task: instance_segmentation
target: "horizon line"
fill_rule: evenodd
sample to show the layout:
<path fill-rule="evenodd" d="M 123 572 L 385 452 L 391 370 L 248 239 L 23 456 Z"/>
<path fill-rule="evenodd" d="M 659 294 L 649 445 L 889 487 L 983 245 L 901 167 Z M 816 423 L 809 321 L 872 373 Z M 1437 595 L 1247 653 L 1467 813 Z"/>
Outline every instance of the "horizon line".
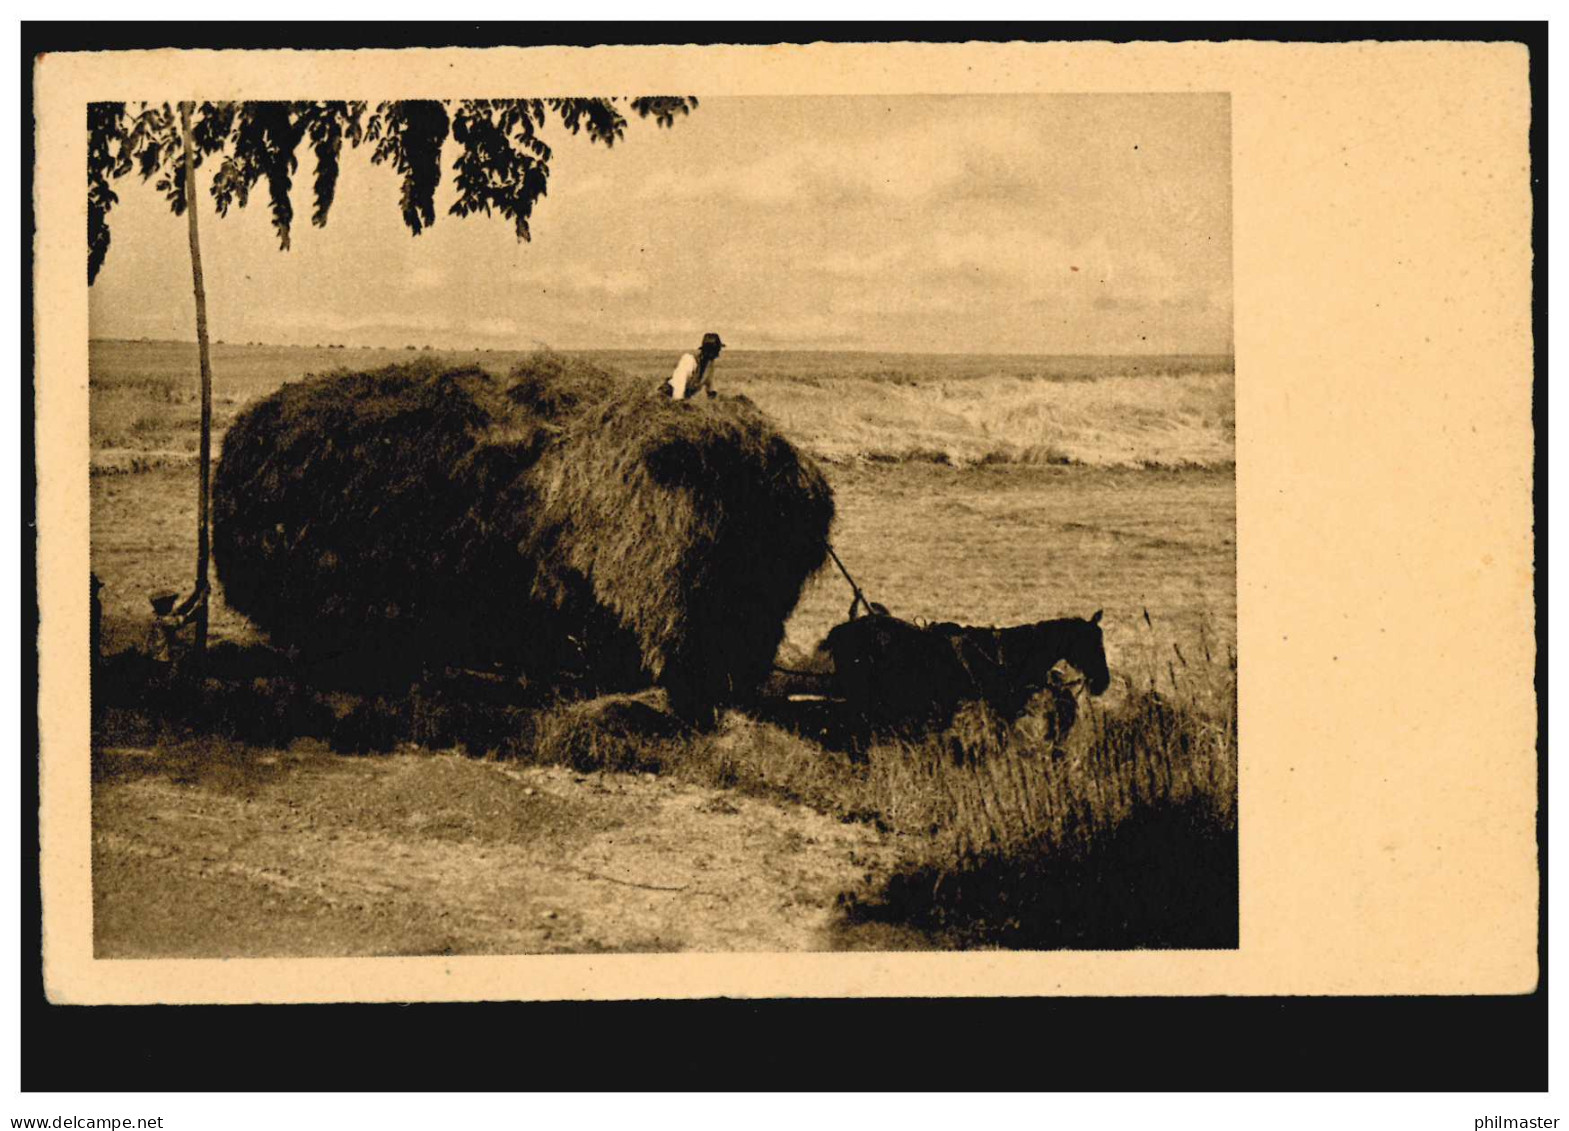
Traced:
<path fill-rule="evenodd" d="M 1235 348 L 1219 352 L 1182 350 L 1138 352 L 1110 351 L 1095 353 L 1003 350 L 932 350 L 789 345 L 785 346 L 726 346 L 726 353 L 811 353 L 876 354 L 902 356 L 1103 358 L 1111 357 L 1142 358 L 1203 357 L 1235 359 Z M 683 348 L 675 345 L 635 346 L 557 346 L 543 343 L 505 347 L 396 344 L 392 345 L 371 345 L 352 343 L 296 343 L 257 341 L 234 342 L 214 338 L 210 344 L 230 348 L 347 349 L 416 352 L 467 352 L 524 353 L 543 350 L 562 352 L 650 352 Z M 139 337 L 96 337 L 89 335 L 89 343 L 161 344 L 199 346 L 195 339 Z"/>

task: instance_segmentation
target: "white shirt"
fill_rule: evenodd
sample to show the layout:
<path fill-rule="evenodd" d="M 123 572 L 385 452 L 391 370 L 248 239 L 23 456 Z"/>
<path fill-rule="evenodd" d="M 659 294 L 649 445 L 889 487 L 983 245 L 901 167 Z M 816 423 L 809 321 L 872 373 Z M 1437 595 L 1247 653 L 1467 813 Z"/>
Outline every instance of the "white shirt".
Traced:
<path fill-rule="evenodd" d="M 712 367 L 700 374 L 698 361 L 692 353 L 686 353 L 680 358 L 668 382 L 671 388 L 672 399 L 681 400 L 693 396 L 707 383 L 707 377 Z"/>

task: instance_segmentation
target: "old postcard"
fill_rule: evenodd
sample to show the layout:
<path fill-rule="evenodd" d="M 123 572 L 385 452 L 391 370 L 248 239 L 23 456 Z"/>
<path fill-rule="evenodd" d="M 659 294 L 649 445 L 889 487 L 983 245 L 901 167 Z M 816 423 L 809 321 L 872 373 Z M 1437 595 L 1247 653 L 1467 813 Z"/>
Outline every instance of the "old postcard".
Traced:
<path fill-rule="evenodd" d="M 1520 993 L 1537 982 L 1536 755 L 1532 517 L 1530 101 L 1524 48 L 1497 44 L 978 44 L 59 54 L 36 67 L 41 806 L 45 979 L 52 1001 L 89 1003 L 893 995 Z"/>

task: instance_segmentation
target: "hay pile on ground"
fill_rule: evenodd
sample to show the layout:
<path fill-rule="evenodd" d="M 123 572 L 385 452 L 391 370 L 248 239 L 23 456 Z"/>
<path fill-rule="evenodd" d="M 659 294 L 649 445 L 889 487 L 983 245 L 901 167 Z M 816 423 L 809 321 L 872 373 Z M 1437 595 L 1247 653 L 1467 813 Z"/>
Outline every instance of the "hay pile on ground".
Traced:
<path fill-rule="evenodd" d="M 671 402 L 646 387 L 581 362 L 541 353 L 501 380 L 474 368 L 445 371 L 429 362 L 366 374 L 334 374 L 287 385 L 242 413 L 226 436 L 214 486 L 214 555 L 227 602 L 280 643 L 348 680 L 387 684 L 438 665 L 501 667 L 533 680 L 605 690 L 659 682 L 681 714 L 705 716 L 718 704 L 746 699 L 763 680 L 805 579 L 823 564 L 834 504 L 822 474 L 744 398 Z"/>

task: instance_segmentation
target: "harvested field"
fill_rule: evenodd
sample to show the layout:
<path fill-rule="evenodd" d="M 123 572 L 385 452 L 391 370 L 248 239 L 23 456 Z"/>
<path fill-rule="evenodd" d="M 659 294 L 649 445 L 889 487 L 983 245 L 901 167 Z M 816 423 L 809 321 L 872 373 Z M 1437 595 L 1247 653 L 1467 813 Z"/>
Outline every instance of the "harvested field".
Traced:
<path fill-rule="evenodd" d="M 1115 366 L 1073 376 L 1067 363 L 1030 375 L 944 361 L 924 376 L 913 362 L 819 355 L 732 366 L 728 354 L 716 380 L 723 392 L 743 391 L 822 467 L 836 498 L 833 542 L 870 596 L 904 616 L 1001 625 L 1102 609 L 1113 688 L 1087 708 L 1057 757 L 1024 720 L 1000 747 L 975 732 L 949 735 L 977 757 L 955 761 L 950 743 L 881 746 L 860 766 L 774 718 L 732 711 L 707 736 L 611 734 L 562 708 L 505 733 L 481 734 L 463 748 L 499 761 L 455 758 L 452 729 L 410 746 L 391 735 L 391 757 L 345 758 L 327 752 L 329 738 L 241 740 L 155 724 L 138 712 L 116 709 L 101 728 L 94 804 L 99 953 L 304 953 L 424 953 L 577 949 L 1235 945 L 1235 694 L 1235 507 L 1230 457 L 1209 462 L 1198 444 L 1155 468 L 1127 461 L 884 460 L 853 431 L 903 397 L 969 398 L 975 438 L 1004 430 L 1031 388 L 1042 401 L 1071 386 L 1091 431 L 1123 427 L 1097 416 L 1095 384 L 1118 375 Z M 138 643 L 147 631 L 146 593 L 188 584 L 195 543 L 192 467 L 149 455 L 146 469 L 92 477 L 93 567 L 104 581 L 106 639 L 111 650 Z M 613 810 L 652 871 L 602 874 L 686 890 L 647 891 L 584 878 L 603 914 L 629 896 L 626 924 L 596 920 L 551 937 L 505 908 L 529 884 L 579 883 L 551 871 L 578 841 L 519 790 L 497 788 L 485 774 L 541 775 L 571 812 Z M 146 453 L 185 450 L 189 424 L 145 428 L 141 439 L 114 422 L 151 396 L 135 390 L 175 347 L 94 344 L 93 432 Z M 659 824 L 678 819 L 657 797 L 690 797 L 675 828 L 752 874 L 758 899 L 741 931 L 723 932 L 723 904 L 710 922 L 695 897 L 704 871 Z M 217 363 L 220 428 L 240 403 L 255 400 L 318 362 L 308 351 L 225 350 Z M 792 664 L 846 614 L 850 591 L 831 569 L 811 579 L 785 627 L 779 662 Z M 187 945 L 157 925 L 199 918 L 211 899 L 201 867 L 252 913 L 223 920 Z M 464 788 L 436 791 L 414 826 L 393 819 L 400 802 L 372 783 L 400 780 L 414 793 L 450 771 Z M 362 855 L 296 852 L 276 826 L 301 806 L 309 809 L 308 841 L 376 843 Z M 235 809 L 209 761 L 268 784 L 278 800 Z M 1230 401 L 1201 371 L 1133 375 L 1170 383 L 1173 406 L 1192 396 Z M 261 638 L 218 594 L 214 637 L 248 647 Z M 279 902 L 272 911 L 306 934 L 266 926 L 266 900 L 297 900 L 299 890 L 326 890 L 339 906 Z M 182 833 L 152 844 L 145 814 L 184 811 Z M 734 807 L 757 834 L 749 850 L 718 839 Z M 839 863 L 814 863 L 832 828 L 852 837 Z M 423 849 L 426 828 L 478 826 L 494 827 Z M 443 869 L 477 877 L 437 907 Z M 358 809 L 331 801 L 335 789 L 363 790 L 369 804 Z M 380 910 L 346 912 L 360 892 L 380 892 Z M 611 358 L 633 382 L 646 380 L 636 356 Z M 1230 442 L 1228 417 L 1214 415 L 1205 436 Z M 391 873 L 376 860 L 403 847 L 410 852 Z M 503 373 L 518 359 L 490 354 L 481 363 Z M 987 388 L 1013 388 L 988 417 Z M 373 368 L 372 351 L 348 351 L 353 368 Z M 193 381 L 191 370 L 168 363 L 174 387 Z M 267 859 L 284 867 L 298 886 L 272 880 Z M 790 813 L 799 842 L 767 813 Z M 482 861 L 498 865 L 487 897 Z"/>

